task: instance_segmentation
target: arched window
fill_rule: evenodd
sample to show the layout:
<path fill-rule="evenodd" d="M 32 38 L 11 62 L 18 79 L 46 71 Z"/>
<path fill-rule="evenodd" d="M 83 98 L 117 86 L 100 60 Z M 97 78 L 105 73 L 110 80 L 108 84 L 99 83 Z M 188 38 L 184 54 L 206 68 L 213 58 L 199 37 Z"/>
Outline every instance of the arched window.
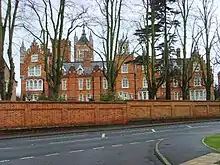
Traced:
<path fill-rule="evenodd" d="M 30 88 L 30 83 L 28 79 L 26 82 L 26 90 L 29 90 Z"/>
<path fill-rule="evenodd" d="M 30 88 L 28 89 L 33 89 L 33 80 L 30 80 Z"/>
<path fill-rule="evenodd" d="M 42 80 L 39 80 L 38 83 L 38 89 L 42 90 L 43 88 L 43 84 Z"/>
<path fill-rule="evenodd" d="M 38 85 L 37 80 L 34 80 L 34 89 L 38 89 Z"/>
<path fill-rule="evenodd" d="M 123 78 L 122 81 L 122 88 L 129 88 L 129 82 L 127 78 Z"/>

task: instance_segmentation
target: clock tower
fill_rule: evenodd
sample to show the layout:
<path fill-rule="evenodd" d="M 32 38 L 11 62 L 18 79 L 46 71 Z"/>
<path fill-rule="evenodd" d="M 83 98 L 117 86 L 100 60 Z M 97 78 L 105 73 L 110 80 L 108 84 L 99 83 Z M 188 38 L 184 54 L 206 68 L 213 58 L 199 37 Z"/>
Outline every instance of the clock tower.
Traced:
<path fill-rule="evenodd" d="M 94 60 L 93 49 L 93 40 L 92 35 L 90 32 L 89 40 L 87 39 L 85 31 L 85 26 L 83 26 L 82 34 L 79 40 L 78 41 L 78 37 L 75 32 L 74 41 L 74 61 L 77 62 L 82 62 L 86 59 L 87 60 L 93 61 Z"/>

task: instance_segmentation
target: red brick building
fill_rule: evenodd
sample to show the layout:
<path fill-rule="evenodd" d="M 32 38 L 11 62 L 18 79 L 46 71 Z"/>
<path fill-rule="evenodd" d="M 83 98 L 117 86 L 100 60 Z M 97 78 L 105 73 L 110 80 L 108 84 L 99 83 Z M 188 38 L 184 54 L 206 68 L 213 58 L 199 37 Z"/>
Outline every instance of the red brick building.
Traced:
<path fill-rule="evenodd" d="M 71 62 L 71 44 L 68 40 L 67 49 L 64 59 L 63 70 L 63 76 L 61 82 L 60 96 L 64 97 L 66 100 L 83 101 L 87 101 L 91 98 L 96 101 L 100 100 L 100 94 L 107 92 L 107 83 L 106 79 L 103 75 L 102 70 L 105 65 L 102 61 L 94 61 L 94 54 L 92 50 L 94 45 L 92 36 L 90 32 L 89 39 L 88 39 L 85 32 L 84 27 L 80 39 L 75 33 L 74 40 L 74 62 Z M 48 89 L 46 81 L 46 74 L 44 70 L 44 58 L 42 49 L 34 40 L 33 42 L 28 50 L 26 50 L 23 44 L 20 50 L 21 93 L 23 98 L 27 100 L 37 100 L 38 97 L 44 90 L 46 95 L 48 94 Z M 124 64 L 121 67 L 119 74 L 116 81 L 116 93 L 118 97 L 125 100 L 136 99 L 147 100 L 148 98 L 147 83 L 142 66 L 132 63 Z M 206 94 L 205 88 L 202 79 L 202 68 L 204 69 L 205 64 L 198 52 L 194 52 L 191 58 L 187 59 L 189 70 L 192 74 L 192 78 L 190 81 L 189 100 L 205 100 Z M 171 82 L 171 98 L 175 100 L 181 100 L 181 95 L 180 80 L 176 79 Z M 159 89 L 157 93 L 157 98 L 164 99 L 165 97 L 165 83 Z M 176 59 L 172 59 L 172 67 L 181 67 L 182 60 L 179 55 Z M 125 54 L 128 54 L 128 42 L 126 42 L 123 48 L 124 48 Z M 134 59 L 133 55 L 126 56 L 126 62 Z M 213 98 L 214 100 L 214 93 Z"/>

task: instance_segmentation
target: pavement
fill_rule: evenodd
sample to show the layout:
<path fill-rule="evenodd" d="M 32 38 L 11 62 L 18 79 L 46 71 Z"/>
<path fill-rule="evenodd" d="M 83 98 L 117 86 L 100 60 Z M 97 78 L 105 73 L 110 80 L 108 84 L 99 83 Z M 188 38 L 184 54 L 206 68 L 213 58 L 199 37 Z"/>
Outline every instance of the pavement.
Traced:
<path fill-rule="evenodd" d="M 200 157 L 196 158 L 181 164 L 182 165 L 216 165 L 220 164 L 220 154 L 218 153 L 211 153 L 204 155 Z"/>
<path fill-rule="evenodd" d="M 171 164 L 182 163 L 211 152 L 212 151 L 201 144 L 201 140 L 204 136 L 220 132 L 219 121 L 214 122 L 196 123 L 171 125 L 165 126 L 158 126 L 135 128 L 124 128 L 116 130 L 104 130 L 93 132 L 70 133 L 66 134 L 41 136 L 35 137 L 21 137 L 17 139 L 8 139 L 0 140 L 0 165 L 74 165 L 135 165 L 162 165 L 154 153 L 154 149 L 157 142 L 162 139 L 166 139 L 160 144 L 159 148 L 164 155 L 165 153 L 170 161 L 175 161 Z M 182 144 L 180 147 L 178 143 Z M 186 153 L 188 149 L 189 154 Z"/>

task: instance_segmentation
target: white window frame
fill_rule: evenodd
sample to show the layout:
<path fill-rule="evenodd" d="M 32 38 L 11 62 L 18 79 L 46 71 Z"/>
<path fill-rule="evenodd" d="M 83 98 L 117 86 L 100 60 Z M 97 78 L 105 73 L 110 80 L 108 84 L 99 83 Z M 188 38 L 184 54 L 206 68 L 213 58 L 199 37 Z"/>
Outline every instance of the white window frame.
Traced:
<path fill-rule="evenodd" d="M 42 91 L 43 89 L 43 81 L 41 78 L 40 80 L 36 79 L 29 79 L 31 80 L 26 80 L 26 90 L 29 91 Z"/>
<path fill-rule="evenodd" d="M 143 80 L 143 88 L 148 88 L 148 83 L 146 77 L 144 77 Z"/>
<path fill-rule="evenodd" d="M 29 66 L 28 69 L 28 76 L 34 77 L 38 77 L 41 76 L 41 66 L 37 65 L 39 66 Z"/>
<path fill-rule="evenodd" d="M 41 66 L 35 66 L 35 76 L 41 76 Z"/>
<path fill-rule="evenodd" d="M 84 101 L 84 95 L 83 94 L 79 94 L 79 101 Z"/>
<path fill-rule="evenodd" d="M 121 73 L 128 73 L 128 64 L 122 64 L 121 69 Z"/>
<path fill-rule="evenodd" d="M 35 71 L 34 66 L 29 66 L 28 69 L 28 76 L 34 76 L 35 75 Z"/>
<path fill-rule="evenodd" d="M 148 91 L 140 91 L 138 94 L 138 99 L 141 100 L 148 100 L 149 98 L 149 96 Z"/>
<path fill-rule="evenodd" d="M 5 82 L 5 91 L 8 92 L 8 87 L 9 81 L 7 79 Z"/>
<path fill-rule="evenodd" d="M 122 88 L 129 88 L 129 82 L 128 78 L 124 77 L 121 82 L 122 84 Z"/>
<path fill-rule="evenodd" d="M 31 62 L 34 63 L 34 62 L 38 62 L 38 54 L 32 54 L 31 57 Z"/>
<path fill-rule="evenodd" d="M 178 92 L 174 92 L 174 100 L 179 100 L 179 93 Z"/>
<path fill-rule="evenodd" d="M 38 80 L 38 88 L 39 90 L 43 90 L 43 81 L 42 80 Z"/>
<path fill-rule="evenodd" d="M 30 85 L 28 86 L 30 86 L 29 90 L 33 90 L 34 84 L 33 80 L 30 80 Z"/>
<path fill-rule="evenodd" d="M 78 86 L 79 90 L 83 90 L 83 79 L 78 79 Z"/>
<path fill-rule="evenodd" d="M 190 90 L 190 100 L 194 100 L 194 91 L 192 90 Z"/>
<path fill-rule="evenodd" d="M 26 82 L 26 90 L 29 90 L 30 88 L 30 81 L 28 79 Z"/>
<path fill-rule="evenodd" d="M 129 93 L 127 92 L 123 92 L 123 100 L 129 100 Z"/>
<path fill-rule="evenodd" d="M 106 78 L 104 76 L 103 78 L 103 89 L 108 89 L 108 83 Z"/>
<path fill-rule="evenodd" d="M 67 94 L 62 94 L 62 96 L 67 102 Z"/>
<path fill-rule="evenodd" d="M 36 80 L 32 81 L 34 82 L 33 85 L 33 90 L 38 90 L 38 81 Z"/>
<path fill-rule="evenodd" d="M 194 86 L 197 86 L 198 87 L 202 85 L 201 81 L 201 77 L 198 76 L 194 77 L 193 81 L 194 79 Z"/>
<path fill-rule="evenodd" d="M 91 100 L 88 100 L 92 98 L 92 95 L 90 94 L 86 94 L 86 100 L 87 102 Z"/>
<path fill-rule="evenodd" d="M 86 90 L 90 90 L 91 88 L 91 79 L 86 79 Z"/>
<path fill-rule="evenodd" d="M 67 90 L 67 80 L 62 80 L 62 90 Z"/>

